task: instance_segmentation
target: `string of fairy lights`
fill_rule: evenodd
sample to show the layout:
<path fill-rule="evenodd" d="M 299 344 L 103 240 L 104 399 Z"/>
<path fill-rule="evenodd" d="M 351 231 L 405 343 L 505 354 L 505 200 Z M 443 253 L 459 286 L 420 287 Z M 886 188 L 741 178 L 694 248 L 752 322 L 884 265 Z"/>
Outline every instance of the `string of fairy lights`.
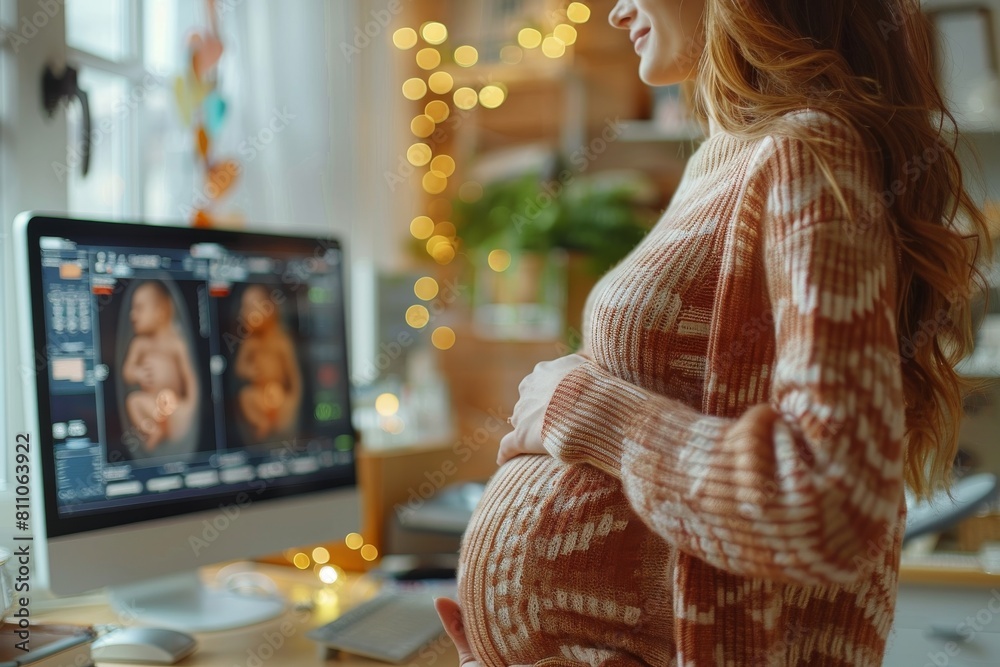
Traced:
<path fill-rule="evenodd" d="M 455 87 L 455 78 L 445 69 L 444 56 L 450 54 L 454 64 L 461 68 L 471 68 L 479 62 L 479 52 L 471 45 L 461 45 L 451 50 L 447 44 L 449 34 L 446 25 L 431 20 L 418 28 L 404 27 L 394 31 L 392 42 L 401 51 L 415 50 L 415 65 L 430 74 L 408 78 L 402 85 L 402 96 L 412 102 L 422 101 L 431 93 L 440 97 L 451 96 L 451 102 L 459 111 L 468 112 L 478 105 L 486 109 L 497 109 L 506 101 L 508 90 L 502 82 L 485 82 L 478 90 L 468 86 Z M 407 149 L 406 159 L 416 169 L 427 168 L 421 175 L 421 186 L 428 195 L 440 195 L 448 188 L 449 180 L 456 172 L 456 160 L 443 152 L 435 155 L 433 147 L 426 142 L 452 114 L 451 105 L 443 99 L 433 99 L 410 121 L 410 130 L 417 140 Z M 525 61 L 525 55 L 536 50 L 549 59 L 561 58 L 577 40 L 577 30 L 573 25 L 587 22 L 591 14 L 589 7 L 581 2 L 571 2 L 565 9 L 565 20 L 559 22 L 546 34 L 531 26 L 520 28 L 515 42 L 500 48 L 499 59 L 503 64 L 516 65 Z M 439 264 L 446 265 L 456 258 L 458 242 L 455 225 L 447 219 L 451 216 L 451 203 L 441 198 L 430 201 L 427 211 L 411 220 L 409 231 L 416 240 L 424 241 L 427 254 Z M 430 312 L 421 302 L 408 307 L 405 316 L 406 324 L 415 329 L 422 329 L 430 323 Z M 438 284 L 433 277 L 423 276 L 414 283 L 414 295 L 424 303 L 433 300 L 438 294 Z M 455 332 L 447 326 L 439 326 L 431 333 L 431 342 L 439 350 L 449 350 L 456 342 Z M 497 249 L 489 252 L 488 263 L 492 271 L 503 272 L 512 264 L 509 251 Z M 482 196 L 482 185 L 469 181 L 458 187 L 458 198 L 471 202 Z M 394 405 L 389 399 L 385 399 L 387 409 Z"/>
<path fill-rule="evenodd" d="M 452 106 L 460 112 L 470 112 L 478 106 L 491 110 L 499 108 L 507 99 L 508 89 L 502 82 L 486 81 L 476 88 L 466 85 L 456 86 L 453 65 L 465 69 L 474 67 L 481 60 L 478 50 L 470 45 L 448 46 L 449 32 L 443 23 L 430 20 L 416 29 L 409 27 L 400 28 L 391 35 L 394 46 L 401 51 L 413 51 L 417 67 L 427 73 L 405 80 L 401 89 L 403 97 L 410 102 L 426 101 L 423 110 L 410 121 L 410 130 L 416 141 L 406 150 L 406 159 L 420 176 L 422 189 L 429 195 L 438 196 L 446 192 L 458 166 L 453 156 L 436 152 L 429 142 L 453 114 Z M 535 53 L 550 59 L 562 58 L 577 41 L 577 26 L 590 20 L 591 10 L 583 2 L 571 2 L 565 9 L 565 17 L 545 32 L 533 26 L 521 27 L 513 41 L 500 49 L 499 62 L 512 66 L 531 61 Z M 408 230 L 414 238 L 424 242 L 427 255 L 440 265 L 450 264 L 457 257 L 458 241 L 456 227 L 449 219 L 452 213 L 451 203 L 446 197 L 429 200 L 426 211 L 412 219 Z M 343 570 L 330 562 L 330 552 L 322 546 L 310 551 L 292 550 L 284 555 L 296 567 L 303 570 L 313 569 L 324 583 L 331 585 L 343 580 Z M 441 288 L 433 276 L 422 276 L 414 282 L 413 291 L 419 302 L 409 306 L 405 314 L 407 325 L 418 330 L 430 325 L 431 315 L 425 303 L 433 301 Z M 382 428 L 392 434 L 399 434 L 405 426 L 398 415 L 400 399 L 392 393 L 383 393 L 376 398 L 375 407 Z M 357 533 L 352 533 L 344 539 L 348 548 L 359 552 L 362 559 L 369 562 L 378 559 L 378 549 Z M 441 325 L 431 332 L 431 344 L 443 352 L 456 344 L 456 334 L 450 327 Z M 509 251 L 497 248 L 488 253 L 488 265 L 493 271 L 502 272 L 511 267 L 512 259 Z M 483 196 L 482 184 L 467 180 L 456 189 L 462 201 L 473 202 Z"/>
<path fill-rule="evenodd" d="M 304 570 L 312 569 L 323 583 L 330 585 L 343 580 L 344 572 L 342 568 L 331 562 L 331 555 L 329 550 L 321 545 L 310 550 L 292 549 L 284 553 L 286 560 L 293 564 L 297 569 Z M 345 537 L 345 544 L 350 550 L 358 551 L 363 560 L 369 562 L 375 561 L 378 557 L 378 550 L 376 546 L 366 543 L 362 535 L 353 531 Z"/>
<path fill-rule="evenodd" d="M 444 61 L 447 54 L 458 68 L 471 68 L 479 62 L 479 51 L 471 45 L 448 46 L 449 32 L 442 22 L 430 21 L 420 26 L 419 30 L 409 27 L 398 28 L 392 35 L 393 46 L 402 51 L 415 51 L 415 65 L 429 74 L 408 78 L 402 85 L 401 91 L 404 98 L 412 102 L 422 102 L 431 93 L 439 98 L 427 100 L 422 112 L 412 118 L 409 129 L 416 140 L 406 150 L 406 159 L 414 169 L 426 169 L 420 175 L 422 188 L 430 196 L 440 195 L 446 191 L 457 167 L 454 157 L 443 152 L 436 154 L 428 140 L 435 136 L 441 144 L 439 129 L 453 114 L 452 105 L 461 112 L 469 112 L 478 105 L 486 109 L 498 109 L 506 100 L 508 92 L 503 82 L 485 81 L 478 89 L 468 86 L 455 87 L 455 78 L 447 69 L 452 66 Z M 588 6 L 580 2 L 571 2 L 565 9 L 565 20 L 558 21 L 546 35 L 536 27 L 526 26 L 519 30 L 514 43 L 504 45 L 499 52 L 499 60 L 506 65 L 517 66 L 536 50 L 549 59 L 560 59 L 576 41 L 578 34 L 574 24 L 586 23 L 592 14 Z M 450 201 L 444 197 L 429 201 L 428 210 L 411 221 L 409 231 L 414 238 L 425 243 L 426 253 L 440 265 L 450 264 L 457 256 L 458 240 L 455 225 L 449 221 L 452 211 Z M 401 433 L 405 426 L 398 414 L 400 400 L 392 393 L 383 393 L 376 398 L 375 406 L 381 428 L 391 434 Z M 407 308 L 404 319 L 412 329 L 422 329 L 430 323 L 431 313 L 423 303 L 415 303 Z M 414 294 L 420 302 L 430 302 L 438 296 L 439 285 L 432 276 L 422 276 L 413 285 Z M 448 350 L 456 344 L 456 333 L 452 328 L 442 325 L 434 328 L 430 336 L 432 345 L 439 350 Z M 498 248 L 488 252 L 487 265 L 495 272 L 505 272 L 513 262 L 508 250 Z M 458 196 L 462 201 L 473 202 L 483 195 L 482 185 L 468 180 L 458 188 Z"/>

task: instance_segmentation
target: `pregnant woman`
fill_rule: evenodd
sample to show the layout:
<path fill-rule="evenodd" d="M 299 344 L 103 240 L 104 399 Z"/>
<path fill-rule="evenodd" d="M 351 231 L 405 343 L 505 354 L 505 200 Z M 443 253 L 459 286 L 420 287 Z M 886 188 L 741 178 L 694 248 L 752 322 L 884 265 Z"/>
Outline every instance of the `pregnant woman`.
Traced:
<path fill-rule="evenodd" d="M 610 15 L 612 25 L 627 31 L 641 60 L 640 75 L 648 84 L 692 83 L 694 107 L 709 128 L 665 214 L 638 247 L 595 286 L 586 303 L 582 352 L 539 365 L 521 384 L 510 433 L 500 443 L 500 463 L 463 540 L 457 601 L 439 600 L 437 609 L 465 664 L 752 666 L 875 666 L 881 664 L 893 616 L 905 515 L 904 485 L 922 495 L 948 480 L 956 445 L 961 386 L 952 366 L 971 349 L 970 304 L 978 239 L 985 239 L 984 217 L 965 189 L 947 113 L 933 74 L 929 24 L 914 0 L 620 0 Z"/>

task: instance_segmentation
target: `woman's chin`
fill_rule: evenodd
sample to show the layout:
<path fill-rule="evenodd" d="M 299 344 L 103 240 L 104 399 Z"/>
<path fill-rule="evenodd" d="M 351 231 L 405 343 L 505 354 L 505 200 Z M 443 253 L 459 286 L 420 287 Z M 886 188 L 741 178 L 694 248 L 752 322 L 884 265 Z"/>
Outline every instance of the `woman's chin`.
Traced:
<path fill-rule="evenodd" d="M 642 65 L 639 70 L 639 77 L 644 83 L 650 86 L 669 86 L 680 82 L 679 78 L 675 76 L 670 76 L 669 72 L 665 71 L 661 68 L 649 67 Z"/>
<path fill-rule="evenodd" d="M 695 75 L 693 67 L 684 67 L 678 63 L 666 63 L 643 60 L 639 67 L 639 77 L 646 84 L 652 86 L 668 86 L 681 83 Z"/>

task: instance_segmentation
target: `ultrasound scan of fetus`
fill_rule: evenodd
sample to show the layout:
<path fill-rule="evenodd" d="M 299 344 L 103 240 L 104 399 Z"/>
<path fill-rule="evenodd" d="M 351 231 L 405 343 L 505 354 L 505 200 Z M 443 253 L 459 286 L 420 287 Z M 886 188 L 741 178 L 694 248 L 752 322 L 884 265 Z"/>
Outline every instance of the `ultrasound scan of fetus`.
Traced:
<path fill-rule="evenodd" d="M 167 444 L 185 439 L 191 434 L 198 397 L 198 383 L 194 373 L 189 343 L 176 324 L 174 302 L 163 283 L 155 280 L 141 282 L 133 291 L 128 316 L 133 332 L 121 369 L 122 378 L 126 387 L 125 408 L 132 432 L 139 440 L 145 453 L 153 453 Z"/>
<path fill-rule="evenodd" d="M 237 413 L 245 423 L 253 441 L 259 443 L 291 432 L 297 424 L 303 395 L 302 379 L 295 353 L 294 342 L 281 317 L 280 304 L 263 285 L 251 285 L 244 290 L 239 303 L 239 319 L 244 335 L 239 343 L 234 362 L 234 374 L 242 382 L 238 392 Z"/>

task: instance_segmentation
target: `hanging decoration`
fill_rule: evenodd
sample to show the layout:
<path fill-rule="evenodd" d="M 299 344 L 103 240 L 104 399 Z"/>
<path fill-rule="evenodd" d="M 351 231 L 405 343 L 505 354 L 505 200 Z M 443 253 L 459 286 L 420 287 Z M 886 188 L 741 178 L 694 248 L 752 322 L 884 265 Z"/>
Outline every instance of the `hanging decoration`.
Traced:
<path fill-rule="evenodd" d="M 187 47 L 186 72 L 174 80 L 175 101 L 183 124 L 190 129 L 194 155 L 197 164 L 196 193 L 189 207 L 189 222 L 194 227 L 209 227 L 218 225 L 223 218 L 219 210 L 220 202 L 235 185 L 242 170 L 241 164 L 235 158 L 219 156 L 216 143 L 226 118 L 228 105 L 218 87 L 218 65 L 224 50 L 219 33 L 215 0 L 205 0 L 209 24 L 204 30 L 193 33 L 188 38 Z"/>

